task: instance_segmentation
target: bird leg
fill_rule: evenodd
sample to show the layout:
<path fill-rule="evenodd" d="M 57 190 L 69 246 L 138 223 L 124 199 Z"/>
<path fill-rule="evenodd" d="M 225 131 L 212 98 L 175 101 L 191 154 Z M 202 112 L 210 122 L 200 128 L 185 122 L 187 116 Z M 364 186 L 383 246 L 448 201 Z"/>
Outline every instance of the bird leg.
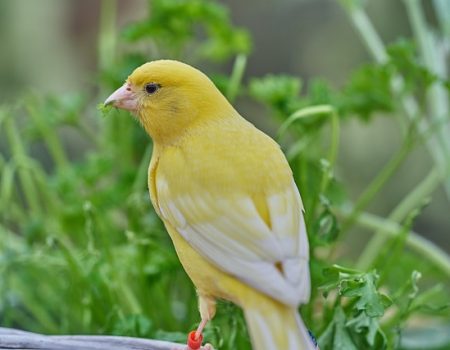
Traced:
<path fill-rule="evenodd" d="M 202 333 L 202 332 L 208 321 L 208 319 L 203 319 L 203 317 L 195 333 L 195 337 L 198 338 L 199 338 Z"/>
<path fill-rule="evenodd" d="M 195 332 L 189 333 L 187 345 L 188 345 L 187 350 L 195 350 L 200 349 L 201 343 L 203 339 L 202 332 L 208 322 L 214 317 L 216 310 L 216 303 L 214 299 L 208 296 L 203 295 L 199 293 L 199 310 L 201 317 L 201 321 L 198 327 Z M 211 348 L 209 344 L 204 348 L 208 349 Z"/>
<path fill-rule="evenodd" d="M 200 294 L 199 295 L 199 310 L 201 318 L 201 321 L 196 331 L 196 337 L 200 336 L 204 328 L 208 322 L 209 321 L 215 316 L 216 310 L 216 302 L 214 298 Z"/>

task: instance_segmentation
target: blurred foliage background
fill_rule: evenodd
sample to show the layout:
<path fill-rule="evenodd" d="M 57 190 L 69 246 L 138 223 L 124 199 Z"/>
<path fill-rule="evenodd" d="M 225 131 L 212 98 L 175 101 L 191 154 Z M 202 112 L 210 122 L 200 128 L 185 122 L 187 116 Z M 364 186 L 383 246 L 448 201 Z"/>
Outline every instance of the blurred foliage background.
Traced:
<path fill-rule="evenodd" d="M 450 162 L 449 98 L 450 3 L 445 0 L 426 1 L 412 0 L 217 1 L 197 0 L 10 1 L 0 0 L 0 75 L 0 325 L 47 333 L 118 334 L 184 341 L 186 334 L 198 321 L 195 292 L 177 260 L 170 241 L 150 205 L 146 185 L 147 167 L 151 152 L 151 141 L 127 113 L 112 110 L 105 119 L 96 107 L 141 63 L 158 58 L 177 58 L 204 70 L 244 116 L 278 140 L 285 150 L 304 200 L 312 253 L 311 265 L 314 288 L 311 303 L 301 309 L 306 323 L 318 337 L 322 349 L 450 349 L 450 283 L 449 234 Z M 240 310 L 223 302 L 215 320 L 207 329 L 206 338 L 220 349 L 246 349 L 250 347 Z"/>

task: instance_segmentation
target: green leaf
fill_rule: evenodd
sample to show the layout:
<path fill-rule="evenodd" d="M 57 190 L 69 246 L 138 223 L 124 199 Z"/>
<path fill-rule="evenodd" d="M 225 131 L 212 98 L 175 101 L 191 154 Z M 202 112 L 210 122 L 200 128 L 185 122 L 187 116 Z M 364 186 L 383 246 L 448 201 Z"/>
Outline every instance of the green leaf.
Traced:
<path fill-rule="evenodd" d="M 125 336 L 140 337 L 150 337 L 152 328 L 152 321 L 143 315 L 129 315 L 124 318 L 118 321 L 113 328 L 113 334 Z"/>
<path fill-rule="evenodd" d="M 391 299 L 387 296 L 378 292 L 376 287 L 376 283 L 378 276 L 375 271 L 373 271 L 368 273 L 357 275 L 352 278 L 346 278 L 341 280 L 339 292 L 342 296 L 351 297 L 356 297 L 357 301 L 354 307 L 357 311 L 365 311 L 369 317 L 379 317 L 383 316 L 385 309 L 391 305 L 392 303 Z"/>
<path fill-rule="evenodd" d="M 384 315 L 385 309 L 389 307 L 392 303 L 391 299 L 377 290 L 377 284 L 378 276 L 375 271 L 366 273 L 336 265 L 333 266 L 323 271 L 327 277 L 327 281 L 321 288 L 325 294 L 329 293 L 332 289 L 337 288 L 339 297 L 345 297 L 350 299 L 350 306 L 340 311 L 334 311 L 340 313 L 344 312 L 346 332 L 350 332 L 353 342 L 357 349 L 365 348 L 369 347 L 379 349 L 385 348 L 387 342 L 386 338 L 379 325 L 379 319 Z M 343 314 L 335 314 L 333 322 L 342 321 Z M 341 334 L 347 334 L 341 329 Z"/>
<path fill-rule="evenodd" d="M 110 112 L 113 108 L 113 106 L 111 105 L 105 105 L 104 103 L 100 103 L 98 104 L 97 105 L 97 110 L 99 110 L 101 112 L 103 117 L 106 117 Z"/>
<path fill-rule="evenodd" d="M 268 75 L 261 78 L 255 78 L 250 81 L 249 88 L 250 95 L 259 101 L 264 103 L 286 117 L 293 112 L 293 104 L 298 100 L 301 86 L 301 80 L 292 76 L 282 75 Z"/>
<path fill-rule="evenodd" d="M 335 96 L 336 92 L 331 88 L 328 82 L 322 79 L 318 78 L 314 78 L 309 84 L 308 90 L 308 94 L 309 104 L 317 105 L 324 104 L 333 104 L 333 100 Z"/>
<path fill-rule="evenodd" d="M 339 232 L 339 227 L 337 219 L 335 215 L 331 211 L 329 207 L 325 207 L 322 212 L 313 224 L 312 235 L 314 241 L 314 245 L 325 245 L 329 244 L 333 242 L 337 239 Z"/>
<path fill-rule="evenodd" d="M 433 83 L 437 80 L 436 75 L 429 71 L 421 61 L 420 63 L 414 42 L 404 39 L 400 39 L 395 43 L 388 46 L 387 51 L 389 55 L 389 62 L 386 67 L 390 67 L 402 76 L 405 85 L 403 90 L 406 92 L 417 92 L 421 90 L 425 90 Z"/>
<path fill-rule="evenodd" d="M 228 9 L 223 5 L 215 1 L 199 0 L 152 0 L 150 4 L 150 10 L 148 18 L 141 22 L 134 23 L 125 28 L 123 35 L 126 40 L 133 41 L 150 38 L 156 40 L 163 49 L 172 48 L 174 53 L 178 53 L 193 44 L 199 44 L 196 52 L 202 57 L 220 61 L 238 54 L 249 54 L 251 47 L 250 36 L 246 30 L 234 27 L 231 23 Z"/>
<path fill-rule="evenodd" d="M 346 326 L 346 316 L 343 310 L 340 306 L 337 306 L 334 311 L 333 318 L 325 330 L 322 334 L 318 339 L 318 343 L 321 350 L 332 350 L 337 349 L 354 350 L 358 350 L 353 341 L 349 331 Z"/>
<path fill-rule="evenodd" d="M 353 329 L 353 331 L 363 336 L 364 338 L 371 347 L 373 347 L 375 343 L 375 338 L 379 330 L 379 325 L 377 319 L 373 317 L 368 317 L 364 312 L 360 312 L 359 314 L 346 322 L 346 327 Z"/>
<path fill-rule="evenodd" d="M 354 115 L 366 121 L 376 112 L 392 112 L 395 108 L 395 104 L 391 92 L 391 87 L 392 71 L 386 67 L 375 64 L 367 64 L 358 69 L 351 77 L 349 82 L 344 88 L 336 103 L 338 104 L 339 114 Z"/>

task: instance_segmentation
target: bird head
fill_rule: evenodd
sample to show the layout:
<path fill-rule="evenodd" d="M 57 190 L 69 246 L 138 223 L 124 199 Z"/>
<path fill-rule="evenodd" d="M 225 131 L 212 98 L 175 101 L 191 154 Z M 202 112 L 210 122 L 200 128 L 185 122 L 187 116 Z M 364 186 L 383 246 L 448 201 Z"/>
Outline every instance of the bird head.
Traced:
<path fill-rule="evenodd" d="M 106 99 L 105 105 L 112 105 L 118 108 L 131 111 L 138 119 L 155 142 L 160 143 L 171 143 L 200 123 L 219 118 L 225 118 L 236 113 L 233 108 L 208 77 L 198 70 L 186 64 L 172 60 L 159 60 L 144 64 L 133 71 L 124 84 Z"/>

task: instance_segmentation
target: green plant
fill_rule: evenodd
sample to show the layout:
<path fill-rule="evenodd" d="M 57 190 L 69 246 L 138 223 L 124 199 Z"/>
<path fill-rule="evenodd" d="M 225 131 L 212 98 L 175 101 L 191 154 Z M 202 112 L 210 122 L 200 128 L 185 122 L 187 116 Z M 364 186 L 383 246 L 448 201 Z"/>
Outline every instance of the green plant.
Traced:
<path fill-rule="evenodd" d="M 277 138 L 285 151 L 303 196 L 311 245 L 312 300 L 300 309 L 306 322 L 317 336 L 322 349 L 410 349 L 411 339 L 434 349 L 450 347 L 450 338 L 433 336 L 428 326 L 439 320 L 448 335 L 450 315 L 448 306 L 450 259 L 446 253 L 412 230 L 412 224 L 426 203 L 426 199 L 443 183 L 450 198 L 450 134 L 444 126 L 449 116 L 449 80 L 438 68 L 445 64 L 445 57 L 438 55 L 445 39 L 450 41 L 448 4 L 443 0 L 433 1 L 440 27 L 432 34 L 417 0 L 404 1 L 416 37 L 384 46 L 359 1 L 342 1 L 343 6 L 374 58 L 374 62 L 357 69 L 343 88 L 335 89 L 323 80 L 313 80 L 304 92 L 300 78 L 283 75 L 251 78 L 247 84 L 242 81 L 251 44 L 248 32 L 232 26 L 227 9 L 215 1 L 153 0 L 147 20 L 129 25 L 120 36 L 115 31 L 115 1 L 103 0 L 98 50 L 102 91 L 110 91 L 118 86 L 132 69 L 147 60 L 168 56 L 199 64 L 207 62 L 213 67 L 209 73 L 231 101 L 240 98 L 261 102 L 279 126 Z M 101 120 L 94 101 L 82 95 L 60 96 L 26 96 L 15 105 L 0 106 L 0 129 L 9 151 L 0 156 L 0 325 L 48 333 L 105 333 L 184 341 L 187 332 L 199 322 L 195 291 L 180 265 L 167 235 L 151 207 L 146 187 L 147 168 L 151 152 L 150 142 L 144 132 L 122 112 L 101 110 L 109 115 Z M 353 200 L 346 194 L 346 186 L 335 175 L 341 125 L 354 117 L 370 124 L 379 112 L 397 119 L 403 128 L 402 145 L 359 197 Z M 386 217 L 376 216 L 365 211 L 373 199 L 383 194 L 384 186 L 415 148 L 426 148 L 435 164 L 428 175 L 400 199 L 396 208 Z M 240 309 L 223 301 L 214 322 L 206 328 L 205 338 L 221 349 L 250 349 L 250 344 Z M 362 252 L 353 252 L 354 259 L 338 253 L 354 228 L 367 228 L 375 232 Z M 77 160 L 71 160 L 62 134 L 70 128 L 89 149 Z M 32 149 L 43 144 L 51 161 L 50 169 L 34 159 Z M 235 57 L 230 77 L 217 73 L 219 64 Z M 415 318 L 424 320 L 420 332 L 408 332 L 408 321 Z M 139 50 L 143 43 L 150 48 L 150 57 Z M 127 43 L 127 53 L 120 49 L 123 42 Z"/>

